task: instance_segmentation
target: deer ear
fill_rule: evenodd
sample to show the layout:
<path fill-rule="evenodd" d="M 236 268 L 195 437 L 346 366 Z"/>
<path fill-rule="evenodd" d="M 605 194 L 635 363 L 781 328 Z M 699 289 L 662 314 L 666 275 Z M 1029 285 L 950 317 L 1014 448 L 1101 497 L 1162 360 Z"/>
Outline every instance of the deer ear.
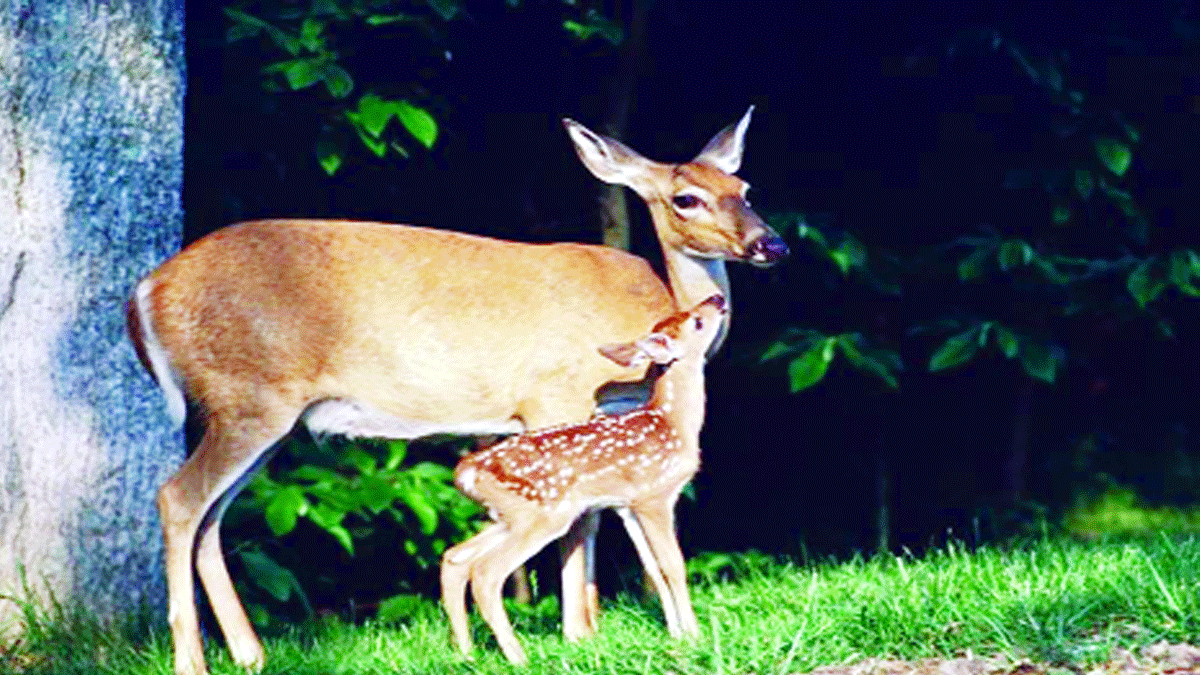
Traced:
<path fill-rule="evenodd" d="M 656 364 L 665 365 L 671 363 L 682 356 L 682 352 L 677 342 L 666 334 L 656 332 L 648 335 L 635 343 L 642 353 Z"/>
<path fill-rule="evenodd" d="M 631 367 L 646 362 L 648 358 L 647 354 L 635 343 L 621 343 L 605 345 L 600 347 L 597 350 L 604 356 L 623 367 Z"/>
<path fill-rule="evenodd" d="M 563 123 L 584 166 L 595 176 L 606 183 L 625 185 L 639 192 L 647 169 L 651 162 L 623 144 L 606 136 L 595 133 L 581 124 L 568 118 L 564 118 Z"/>
<path fill-rule="evenodd" d="M 693 161 L 708 163 L 729 174 L 735 173 L 740 167 L 742 160 L 745 134 L 754 109 L 752 104 L 739 121 L 716 134 Z"/>

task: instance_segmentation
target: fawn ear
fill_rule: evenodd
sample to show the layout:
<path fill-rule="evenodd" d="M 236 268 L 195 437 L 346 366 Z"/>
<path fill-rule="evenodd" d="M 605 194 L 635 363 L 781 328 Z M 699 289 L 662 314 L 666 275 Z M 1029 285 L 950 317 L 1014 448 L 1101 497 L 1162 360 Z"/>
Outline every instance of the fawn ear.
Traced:
<path fill-rule="evenodd" d="M 605 357 L 624 367 L 631 367 L 646 362 L 648 359 L 647 355 L 640 349 L 636 343 L 620 343 L 601 346 L 597 350 Z"/>
<path fill-rule="evenodd" d="M 682 356 L 682 351 L 677 342 L 666 334 L 656 332 L 648 335 L 635 343 L 640 351 L 648 358 L 657 364 L 664 365 L 669 364 Z"/>
<path fill-rule="evenodd" d="M 658 364 L 668 364 L 678 359 L 682 355 L 677 343 L 671 338 L 665 334 L 655 332 L 632 343 L 623 343 L 606 345 L 599 348 L 600 353 L 611 360 L 624 367 L 630 367 L 652 361 Z"/>

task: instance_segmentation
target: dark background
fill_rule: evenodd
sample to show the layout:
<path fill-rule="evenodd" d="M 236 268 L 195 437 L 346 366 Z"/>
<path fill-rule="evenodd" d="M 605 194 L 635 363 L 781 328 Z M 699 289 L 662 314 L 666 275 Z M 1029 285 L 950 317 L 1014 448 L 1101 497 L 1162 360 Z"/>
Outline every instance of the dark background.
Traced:
<path fill-rule="evenodd" d="M 873 295 L 837 278 L 789 228 L 792 258 L 769 271 L 732 263 L 734 315 L 731 337 L 709 369 L 705 455 L 694 501 L 683 501 L 681 536 L 688 551 L 760 549 L 780 554 L 844 554 L 875 549 L 884 512 L 889 546 L 919 549 L 951 536 L 976 541 L 1023 533 L 1071 505 L 1103 473 L 1157 504 L 1192 505 L 1200 493 L 1196 300 L 1170 298 L 1175 338 L 1156 337 L 1153 317 L 1118 318 L 1104 312 L 1049 328 L 1068 358 L 1055 384 L 1032 381 L 1015 362 L 984 356 L 959 369 L 929 374 L 926 364 L 937 340 L 907 330 L 965 298 L 1021 312 L 1009 288 L 948 287 L 914 274 L 899 297 Z M 1200 79 L 1195 46 L 1179 26 L 1197 18 L 1191 2 L 799 2 L 659 0 L 650 6 L 646 50 L 638 65 L 625 143 L 654 160 L 683 162 L 754 103 L 741 175 L 754 186 L 749 197 L 762 215 L 802 212 L 854 234 L 870 248 L 909 254 L 988 224 L 1012 236 L 1036 238 L 1047 227 L 1045 197 L 1004 188 L 1005 171 L 1014 164 L 1037 164 L 1051 151 L 1044 121 L 1054 111 L 1041 92 L 982 40 L 961 39 L 965 31 L 993 31 L 1040 53 L 1069 53 L 1072 81 L 1093 100 L 1123 111 L 1143 131 L 1132 171 L 1154 214 L 1147 252 L 1196 245 L 1197 114 Z M 251 47 L 226 47 L 219 3 L 188 4 L 189 74 L 185 204 L 188 240 L 237 220 L 270 216 L 347 217 L 424 224 L 521 240 L 600 240 L 595 204 L 601 186 L 579 163 L 558 120 L 567 115 L 596 129 L 604 116 L 615 51 L 594 40 L 582 45 L 562 31 L 554 3 L 531 3 L 519 13 L 497 2 L 469 2 L 435 48 L 358 53 L 355 64 L 375 77 L 409 80 L 442 48 L 453 55 L 425 85 L 439 90 L 430 107 L 442 130 L 435 148 L 403 160 L 359 154 L 331 179 L 320 170 L 310 151 L 316 93 L 265 93 Z M 819 385 L 791 395 L 782 363 L 758 364 L 757 353 L 786 326 L 868 331 L 885 337 L 907 363 L 896 392 L 837 361 Z M 659 255 L 644 208 L 634 198 L 633 251 L 655 260 Z M 1072 239 L 1115 256 L 1135 247 L 1113 230 L 1098 228 Z"/>

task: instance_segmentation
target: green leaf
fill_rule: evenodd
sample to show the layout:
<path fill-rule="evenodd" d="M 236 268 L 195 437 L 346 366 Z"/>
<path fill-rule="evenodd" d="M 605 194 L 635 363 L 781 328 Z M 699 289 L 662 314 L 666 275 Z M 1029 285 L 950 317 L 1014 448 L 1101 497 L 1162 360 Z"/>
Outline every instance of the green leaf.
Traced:
<path fill-rule="evenodd" d="M 889 365 L 895 365 L 900 358 L 892 351 L 888 359 L 891 363 L 885 363 L 884 359 L 873 353 L 869 353 L 860 348 L 856 341 L 856 336 L 848 335 L 839 335 L 837 339 L 837 345 L 850 364 L 858 370 L 873 374 L 883 380 L 889 388 L 898 389 L 898 381 L 892 373 Z"/>
<path fill-rule="evenodd" d="M 429 536 L 437 529 L 438 516 L 437 511 L 422 492 L 415 490 L 401 492 L 400 498 L 409 508 L 417 518 L 420 524 L 422 533 Z"/>
<path fill-rule="evenodd" d="M 331 62 L 326 62 L 320 67 L 321 76 L 330 95 L 339 99 L 344 98 L 350 94 L 354 85 L 352 76 L 343 67 Z"/>
<path fill-rule="evenodd" d="M 994 323 L 993 326 L 996 338 L 997 345 L 1003 354 L 1010 359 L 1016 357 L 1019 347 L 1019 342 L 1015 333 L 1010 329 L 998 323 Z"/>
<path fill-rule="evenodd" d="M 931 356 L 929 364 L 929 371 L 934 372 L 962 365 L 972 359 L 979 349 L 979 338 L 982 328 L 982 324 L 977 324 L 969 329 L 949 337 Z"/>
<path fill-rule="evenodd" d="M 347 510 L 335 507 L 331 502 L 322 502 L 309 509 L 305 515 L 308 519 L 322 529 L 328 530 L 328 529 L 339 526 L 347 515 Z M 345 498 L 342 502 L 348 502 L 353 501 Z"/>
<path fill-rule="evenodd" d="M 384 470 L 389 471 L 393 471 L 398 468 L 406 456 L 407 452 L 407 442 L 403 440 L 390 440 L 385 442 L 385 446 L 387 453 L 387 458 L 383 466 Z"/>
<path fill-rule="evenodd" d="M 315 16 L 335 16 L 341 18 L 347 18 L 339 4 L 338 0 L 313 0 L 310 12 Z"/>
<path fill-rule="evenodd" d="M 1127 289 L 1141 308 L 1145 308 L 1152 301 L 1166 288 L 1166 283 L 1156 275 L 1152 275 L 1155 259 L 1150 258 L 1143 261 L 1134 268 L 1127 278 L 1126 283 Z"/>
<path fill-rule="evenodd" d="M 306 464 L 298 467 L 291 471 L 290 477 L 299 480 L 308 481 L 317 485 L 331 485 L 343 483 L 345 478 L 337 472 L 324 467 L 315 466 L 310 464 Z"/>
<path fill-rule="evenodd" d="M 425 110 L 406 101 L 394 101 L 393 106 L 394 113 L 402 124 L 411 135 L 427 149 L 432 148 L 438 136 L 438 125 L 432 116 Z"/>
<path fill-rule="evenodd" d="M 1148 227 L 1148 221 L 1129 192 L 1113 186 L 1102 180 L 1099 184 L 1101 189 L 1112 202 L 1117 205 L 1129 222 L 1131 236 L 1138 242 L 1144 244 Z"/>
<path fill-rule="evenodd" d="M 624 41 L 624 32 L 622 26 L 618 23 L 613 21 L 593 10 L 589 10 L 587 17 L 589 23 L 597 27 L 600 35 L 613 46 L 618 46 Z"/>
<path fill-rule="evenodd" d="M 292 597 L 293 592 L 303 596 L 303 591 L 298 580 L 292 572 L 275 561 L 260 550 L 254 549 L 245 549 L 237 553 L 245 569 L 246 577 L 276 600 L 284 603 Z"/>
<path fill-rule="evenodd" d="M 449 482 L 453 477 L 453 469 L 439 463 L 426 461 L 415 464 L 409 471 L 411 475 L 424 480 L 438 482 Z"/>
<path fill-rule="evenodd" d="M 1076 169 L 1074 176 L 1074 183 L 1075 189 L 1079 196 L 1086 201 L 1091 197 L 1094 192 L 1096 185 L 1096 181 L 1094 176 L 1090 170 L 1082 169 Z"/>
<path fill-rule="evenodd" d="M 856 239 L 848 235 L 838 247 L 829 252 L 830 257 L 838 266 L 844 275 L 848 275 L 850 269 L 862 267 L 865 263 L 867 255 L 865 247 Z"/>
<path fill-rule="evenodd" d="M 760 363 L 794 352 L 797 347 L 787 342 L 777 340 L 767 347 L 763 352 L 759 359 Z"/>
<path fill-rule="evenodd" d="M 1049 345 L 1031 340 L 1025 340 L 1021 342 L 1020 356 L 1023 369 L 1031 376 L 1049 383 L 1054 383 L 1061 359 Z"/>
<path fill-rule="evenodd" d="M 323 61 L 319 59 L 307 58 L 301 58 L 275 64 L 267 67 L 263 72 L 282 71 L 290 90 L 297 91 L 308 87 L 322 80 L 322 69 Z"/>
<path fill-rule="evenodd" d="M 364 476 L 361 481 L 362 503 L 375 514 L 380 513 L 389 508 L 398 496 L 402 497 L 401 491 L 389 478 L 376 474 L 377 475 Z"/>
<path fill-rule="evenodd" d="M 1123 141 L 1109 137 L 1098 137 L 1093 140 L 1097 157 L 1109 171 L 1118 176 L 1123 176 L 1131 165 L 1132 155 L 1130 147 Z"/>
<path fill-rule="evenodd" d="M 1071 278 L 1059 270 L 1052 261 L 1044 257 L 1035 255 L 1032 261 L 1033 266 L 1037 268 L 1047 280 L 1055 284 L 1064 285 L 1070 282 Z"/>
<path fill-rule="evenodd" d="M 417 20 L 414 16 L 403 14 L 392 14 L 388 15 L 376 14 L 370 14 L 365 20 L 368 25 L 375 26 L 389 25 L 390 24 L 416 22 Z"/>
<path fill-rule="evenodd" d="M 227 29 L 225 38 L 226 44 L 231 44 L 247 38 L 257 37 L 262 31 L 262 27 L 251 24 L 238 22 L 232 25 Z"/>
<path fill-rule="evenodd" d="M 599 30 L 597 26 L 585 25 L 571 19 L 563 20 L 563 28 L 575 38 L 581 42 L 587 40 Z"/>
<path fill-rule="evenodd" d="M 960 281 L 969 281 L 978 278 L 984 274 L 986 264 L 996 247 L 991 244 L 984 244 L 977 247 L 968 255 L 961 260 L 957 267 Z"/>
<path fill-rule="evenodd" d="M 279 490 L 271 499 L 266 506 L 264 515 L 268 525 L 276 536 L 281 536 L 291 532 L 295 527 L 298 517 L 307 511 L 308 503 L 300 487 L 292 485 Z"/>
<path fill-rule="evenodd" d="M 377 459 L 370 453 L 357 446 L 352 446 L 343 452 L 340 459 L 342 464 L 352 466 L 358 470 L 362 475 L 370 475 L 375 473 L 377 468 Z"/>
<path fill-rule="evenodd" d="M 1003 242 L 1000 247 L 997 256 L 1000 268 L 1005 272 L 1017 267 L 1027 265 L 1031 260 L 1033 256 L 1033 251 L 1029 244 L 1024 241 L 1014 239 Z"/>
<path fill-rule="evenodd" d="M 306 17 L 301 24 L 299 40 L 302 46 L 310 52 L 317 52 L 324 46 L 324 39 L 322 35 L 327 22 L 311 17 Z"/>
<path fill-rule="evenodd" d="M 828 250 L 828 243 L 825 237 L 821 231 L 809 225 L 802 219 L 801 219 L 797 226 L 797 233 L 799 237 L 803 239 L 807 238 L 813 241 L 820 246 L 822 250 Z"/>
<path fill-rule="evenodd" d="M 323 529 L 332 536 L 346 550 L 349 555 L 353 556 L 355 553 L 353 541 L 351 534 L 341 525 L 333 525 Z"/>
<path fill-rule="evenodd" d="M 1057 225 L 1063 225 L 1070 221 L 1071 211 L 1069 205 L 1061 204 L 1056 204 L 1052 210 L 1052 221 Z"/>
<path fill-rule="evenodd" d="M 368 93 L 359 98 L 358 106 L 359 119 L 363 128 L 370 134 L 377 138 L 381 137 L 388 122 L 394 113 L 393 102 L 385 100 L 372 93 Z"/>
<path fill-rule="evenodd" d="M 428 5 L 444 20 L 449 21 L 459 12 L 459 6 L 457 0 L 426 0 Z"/>
<path fill-rule="evenodd" d="M 1200 291 L 1192 283 L 1192 277 L 1200 278 L 1200 256 L 1194 251 L 1187 249 L 1180 249 L 1172 252 L 1168 266 L 1168 279 L 1187 295 L 1195 296 L 1200 295 Z"/>
<path fill-rule="evenodd" d="M 833 357 L 832 349 L 835 338 L 828 338 L 823 341 L 813 345 L 802 355 L 792 360 L 788 367 L 788 371 L 792 393 L 796 393 L 812 386 L 819 382 L 824 376 Z"/>
<path fill-rule="evenodd" d="M 256 28 L 266 32 L 269 38 L 279 47 L 292 56 L 298 55 L 302 47 L 300 40 L 266 21 L 231 7 L 223 7 L 222 10 L 227 17 L 235 22 Z"/>
<path fill-rule="evenodd" d="M 1122 122 L 1123 128 L 1126 133 L 1128 139 L 1133 143 L 1137 143 L 1140 139 L 1140 133 L 1136 127 L 1127 122 Z"/>
<path fill-rule="evenodd" d="M 343 160 L 343 150 L 334 139 L 324 136 L 317 141 L 314 147 L 314 151 L 320 165 L 327 175 L 331 176 L 335 174 L 342 164 Z"/>

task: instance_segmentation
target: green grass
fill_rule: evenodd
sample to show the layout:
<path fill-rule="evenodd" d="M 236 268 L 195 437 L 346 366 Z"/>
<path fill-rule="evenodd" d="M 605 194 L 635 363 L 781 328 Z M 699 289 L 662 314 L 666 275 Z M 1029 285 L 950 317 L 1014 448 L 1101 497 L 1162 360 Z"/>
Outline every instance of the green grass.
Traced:
<path fill-rule="evenodd" d="M 657 606 L 623 597 L 605 605 L 600 637 L 577 645 L 565 644 L 557 634 L 557 618 L 544 611 L 513 612 L 515 625 L 532 661 L 527 671 L 511 668 L 501 658 L 485 627 L 475 616 L 476 662 L 466 662 L 451 652 L 446 622 L 432 600 L 404 623 L 355 625 L 332 621 L 302 628 L 285 637 L 266 641 L 269 673 L 528 673 L 774 674 L 806 672 L 818 666 L 881 657 L 909 659 L 970 653 L 1030 659 L 1057 664 L 1087 665 L 1105 660 L 1112 647 L 1140 647 L 1162 640 L 1200 643 L 1200 538 L 1088 543 L 1045 541 L 1005 549 L 985 548 L 971 552 L 957 545 L 920 557 L 887 557 L 803 566 L 751 556 L 701 558 L 692 591 L 704 635 L 692 643 L 667 638 Z M 0 671 L 36 674 L 106 673 L 141 674 L 170 673 L 169 640 L 163 628 L 101 629 L 85 621 L 62 619 L 39 623 L 21 645 L 0 655 Z M 208 653 L 213 673 L 239 674 L 220 645 L 210 643 Z"/>

